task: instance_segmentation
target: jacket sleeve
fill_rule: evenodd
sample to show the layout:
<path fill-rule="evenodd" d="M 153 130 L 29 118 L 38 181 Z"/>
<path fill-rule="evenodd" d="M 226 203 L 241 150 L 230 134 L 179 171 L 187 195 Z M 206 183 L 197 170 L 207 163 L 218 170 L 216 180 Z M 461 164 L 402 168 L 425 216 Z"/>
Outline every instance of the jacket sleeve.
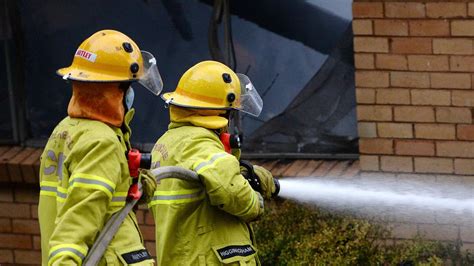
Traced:
<path fill-rule="evenodd" d="M 121 180 L 120 147 L 112 138 L 103 138 L 87 139 L 83 137 L 75 144 L 64 164 L 70 175 L 68 180 L 62 180 L 63 186 L 68 191 L 63 191 L 66 195 L 61 209 L 56 220 L 56 227 L 50 239 L 49 265 L 80 265 L 87 254 L 88 249 L 93 243 L 98 233 L 104 225 L 108 208 L 113 196 L 116 184 Z"/>
<path fill-rule="evenodd" d="M 219 143 L 211 139 L 204 138 L 199 140 L 194 140 L 183 155 L 187 158 L 187 154 L 191 157 L 194 162 L 192 167 L 194 171 L 198 173 L 204 185 L 211 204 L 228 213 L 238 217 L 243 220 L 248 222 L 256 219 L 263 213 L 263 207 L 260 194 L 252 189 L 248 182 L 240 173 L 240 167 L 239 162 L 236 157 L 223 151 Z"/>

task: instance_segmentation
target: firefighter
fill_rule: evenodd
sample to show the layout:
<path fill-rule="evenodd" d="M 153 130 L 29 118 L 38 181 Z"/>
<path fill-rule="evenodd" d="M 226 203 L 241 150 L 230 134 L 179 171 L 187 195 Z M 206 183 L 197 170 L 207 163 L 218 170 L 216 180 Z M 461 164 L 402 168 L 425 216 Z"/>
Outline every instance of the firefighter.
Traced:
<path fill-rule="evenodd" d="M 201 182 L 186 181 L 174 178 L 162 180 L 158 185 L 149 204 L 155 219 L 156 227 L 157 265 L 175 265 L 258 264 L 257 251 L 252 229 L 249 222 L 254 221 L 263 213 L 263 196 L 268 198 L 276 191 L 272 175 L 263 168 L 256 166 L 256 172 L 262 182 L 262 193 L 255 192 L 240 171 L 238 150 L 234 150 L 235 155 L 225 152 L 225 148 L 220 139 L 220 134 L 228 132 L 229 113 L 235 110 L 246 112 L 256 116 L 262 111 L 262 100 L 246 75 L 235 73 L 225 65 L 214 61 L 204 61 L 194 66 L 183 74 L 175 91 L 161 96 L 169 106 L 171 124 L 168 130 L 156 143 L 152 152 L 153 167 L 168 166 L 180 166 L 197 172 Z"/>
<path fill-rule="evenodd" d="M 156 95 L 162 90 L 162 83 L 155 59 L 150 53 L 140 50 L 133 40 L 120 32 L 112 30 L 101 30 L 88 38 L 77 49 L 71 66 L 57 70 L 57 74 L 72 83 L 72 95 L 67 109 L 68 115 L 56 126 L 47 143 L 41 157 L 40 176 L 40 197 L 38 211 L 41 233 L 42 265 L 80 265 L 94 242 L 97 235 L 111 215 L 123 208 L 131 181 L 125 152 L 130 149 L 130 129 L 129 124 L 134 114 L 132 106 L 134 93 L 131 84 L 137 81 Z M 124 221 L 101 260 L 100 265 L 153 265 L 153 260 L 145 248 L 135 215 L 132 211 Z"/>

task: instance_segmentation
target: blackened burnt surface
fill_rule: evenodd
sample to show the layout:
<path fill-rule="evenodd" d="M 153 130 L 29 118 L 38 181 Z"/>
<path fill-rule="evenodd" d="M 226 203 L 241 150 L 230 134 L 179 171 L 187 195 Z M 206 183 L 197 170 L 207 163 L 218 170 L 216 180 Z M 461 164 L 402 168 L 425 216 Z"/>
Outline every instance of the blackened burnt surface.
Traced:
<path fill-rule="evenodd" d="M 246 150 L 250 152 L 266 152 L 274 150 L 280 150 L 288 152 L 309 153 L 358 153 L 355 110 L 356 105 L 355 98 L 354 68 L 352 50 L 352 28 L 350 24 L 343 37 L 324 64 L 300 93 L 291 103 L 284 112 L 268 121 L 255 131 L 252 135 L 247 137 L 245 144 Z"/>

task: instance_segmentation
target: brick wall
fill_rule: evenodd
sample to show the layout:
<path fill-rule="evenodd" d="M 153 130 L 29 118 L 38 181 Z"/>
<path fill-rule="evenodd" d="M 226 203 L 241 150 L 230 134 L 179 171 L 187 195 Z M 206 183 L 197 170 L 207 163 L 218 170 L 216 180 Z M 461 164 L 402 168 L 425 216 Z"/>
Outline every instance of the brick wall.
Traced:
<path fill-rule="evenodd" d="M 30 187 L 19 187 L 11 185 L 0 187 L 0 263 L 14 263 L 18 264 L 22 263 L 33 264 L 38 262 L 41 256 L 40 249 L 39 229 L 37 219 L 37 209 L 38 193 L 36 188 Z"/>
<path fill-rule="evenodd" d="M 357 95 L 361 161 L 361 170 L 369 171 L 474 175 L 474 129 L 473 120 L 474 92 L 473 88 L 474 56 L 473 38 L 474 34 L 474 3 L 456 0 L 450 1 L 356 1 L 353 5 L 353 21 Z"/>
<path fill-rule="evenodd" d="M 39 189 L 37 182 L 37 174 L 39 167 L 39 158 L 42 150 L 27 148 L 2 146 L 0 149 L 0 264 L 35 264 L 39 263 L 41 258 L 40 247 L 39 228 L 37 220 L 37 209 Z"/>

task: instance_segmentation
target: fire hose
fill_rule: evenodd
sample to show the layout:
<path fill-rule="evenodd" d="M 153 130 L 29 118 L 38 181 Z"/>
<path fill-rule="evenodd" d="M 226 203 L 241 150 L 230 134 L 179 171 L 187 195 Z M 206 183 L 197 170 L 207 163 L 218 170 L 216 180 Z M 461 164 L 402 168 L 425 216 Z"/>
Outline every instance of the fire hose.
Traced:
<path fill-rule="evenodd" d="M 149 154 L 141 154 L 136 150 L 132 150 L 127 155 L 131 176 L 135 177 L 132 185 L 129 190 L 125 206 L 119 211 L 111 216 L 98 236 L 83 262 L 84 266 L 94 266 L 98 264 L 114 236 L 127 216 L 137 203 L 142 195 L 142 186 L 138 179 L 138 168 L 143 168 L 148 169 L 151 163 Z M 195 172 L 181 167 L 173 166 L 165 166 L 152 169 L 151 172 L 158 184 L 162 179 L 172 178 L 176 178 L 189 181 L 200 181 L 198 174 Z M 253 165 L 247 161 L 241 160 L 240 165 L 246 168 L 247 172 L 244 176 L 248 181 L 253 189 L 261 193 L 261 186 L 260 181 L 253 169 Z M 273 198 L 278 195 L 280 188 L 279 180 L 274 179 L 276 190 L 272 195 Z"/>
<path fill-rule="evenodd" d="M 137 203 L 142 195 L 142 187 L 140 182 L 136 178 L 129 190 L 125 206 L 119 211 L 111 216 L 98 236 L 83 262 L 83 265 L 88 266 L 94 266 L 98 264 L 111 241 L 127 216 Z M 175 166 L 164 166 L 166 167 L 161 167 L 151 170 L 152 175 L 153 175 L 158 183 L 161 179 L 171 178 L 177 178 L 190 181 L 199 181 L 198 174 L 190 170 Z M 139 166 L 144 166 L 143 164 L 147 164 L 148 157 L 144 158 L 145 163 L 141 159 L 141 154 L 137 155 L 136 153 L 128 153 L 128 160 L 130 161 L 137 158 L 132 156 L 140 156 L 137 160 Z M 138 177 L 138 173 L 133 172 L 134 168 L 130 170 L 132 176 Z M 144 168 L 150 168 L 149 167 L 142 167 Z"/>

